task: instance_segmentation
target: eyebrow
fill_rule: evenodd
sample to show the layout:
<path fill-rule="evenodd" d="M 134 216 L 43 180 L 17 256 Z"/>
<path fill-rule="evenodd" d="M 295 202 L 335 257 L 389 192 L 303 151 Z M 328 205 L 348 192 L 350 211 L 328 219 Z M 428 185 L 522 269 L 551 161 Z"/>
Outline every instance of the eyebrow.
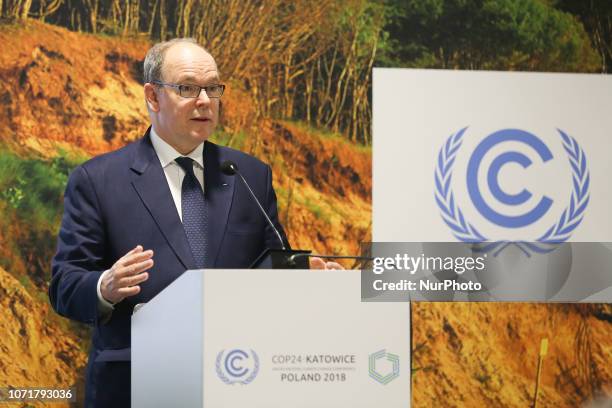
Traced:
<path fill-rule="evenodd" d="M 200 81 L 195 76 L 191 75 L 187 75 L 183 77 L 179 77 L 176 82 L 185 82 L 183 81 L 197 83 Z M 209 80 L 204 82 L 213 83 L 218 82 L 221 80 L 219 78 L 216 74 L 214 77 Z"/>

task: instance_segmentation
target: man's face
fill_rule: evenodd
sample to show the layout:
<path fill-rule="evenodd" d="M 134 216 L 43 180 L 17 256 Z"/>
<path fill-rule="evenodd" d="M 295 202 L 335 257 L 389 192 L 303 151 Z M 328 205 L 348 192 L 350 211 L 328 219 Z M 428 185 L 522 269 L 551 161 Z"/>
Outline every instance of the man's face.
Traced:
<path fill-rule="evenodd" d="M 154 121 L 155 130 L 160 136 L 180 152 L 184 154 L 188 153 L 211 136 L 218 122 L 219 104 L 219 98 L 209 98 L 203 89 L 198 98 L 188 98 L 180 96 L 179 89 L 165 86 L 161 87 L 146 84 L 145 90 Z M 173 46 L 166 51 L 162 71 L 162 82 L 183 85 L 198 85 L 202 87 L 221 83 L 216 64 L 212 56 L 196 45 L 187 43 L 180 43 Z"/>

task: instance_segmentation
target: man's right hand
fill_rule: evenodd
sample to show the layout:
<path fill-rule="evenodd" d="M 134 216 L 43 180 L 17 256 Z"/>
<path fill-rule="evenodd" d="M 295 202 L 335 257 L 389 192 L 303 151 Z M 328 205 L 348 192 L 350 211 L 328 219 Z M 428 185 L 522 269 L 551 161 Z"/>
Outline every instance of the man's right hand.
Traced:
<path fill-rule="evenodd" d="M 115 304 L 127 297 L 137 295 L 140 291 L 140 284 L 148 279 L 148 271 L 154 264 L 152 250 L 144 251 L 142 246 L 138 245 L 117 261 L 103 276 L 100 286 L 100 292 L 104 299 L 113 304 Z"/>

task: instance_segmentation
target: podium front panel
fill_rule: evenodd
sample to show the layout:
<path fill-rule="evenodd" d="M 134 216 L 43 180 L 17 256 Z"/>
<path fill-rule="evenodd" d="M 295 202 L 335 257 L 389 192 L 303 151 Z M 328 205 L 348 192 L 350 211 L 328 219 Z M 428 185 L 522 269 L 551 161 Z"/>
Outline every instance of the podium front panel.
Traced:
<path fill-rule="evenodd" d="M 189 295 L 191 306 L 185 306 L 185 299 L 175 300 L 182 305 L 185 316 L 174 323 L 191 329 L 173 327 L 171 331 L 157 324 L 158 338 L 165 338 L 166 345 L 147 345 L 163 356 L 165 347 L 172 347 L 172 359 L 162 359 L 166 363 L 184 367 L 183 375 L 171 377 L 166 372 L 181 372 L 176 368 L 165 370 L 163 363 L 157 369 L 148 364 L 148 373 L 138 369 L 139 362 L 133 361 L 133 376 L 162 376 L 154 384 L 165 384 L 163 388 L 147 387 L 146 381 L 135 381 L 147 391 L 132 390 L 137 395 L 147 394 L 149 406 L 170 406 L 156 403 L 155 392 L 169 396 L 164 402 L 183 407 L 350 407 L 410 407 L 410 305 L 406 303 L 362 303 L 360 296 L 360 271 L 272 270 L 206 270 L 187 272 L 158 296 L 164 304 L 183 293 L 200 291 L 200 302 Z M 157 298 L 136 313 L 133 320 L 145 320 Z M 140 347 L 146 339 L 134 333 L 132 348 Z M 134 358 L 142 360 L 147 357 L 142 353 L 132 351 Z M 189 330 L 193 331 L 191 339 L 183 338 Z M 201 341 L 200 347 L 193 347 L 196 341 Z M 174 293 L 163 298 L 166 291 Z"/>

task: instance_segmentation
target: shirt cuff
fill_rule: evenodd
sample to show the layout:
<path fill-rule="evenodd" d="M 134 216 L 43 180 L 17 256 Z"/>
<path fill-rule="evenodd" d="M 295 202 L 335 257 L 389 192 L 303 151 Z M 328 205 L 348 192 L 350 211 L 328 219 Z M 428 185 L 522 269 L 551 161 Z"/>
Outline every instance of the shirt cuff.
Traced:
<path fill-rule="evenodd" d="M 106 270 L 101 274 L 97 284 L 98 307 L 98 310 L 101 315 L 104 315 L 113 311 L 115 306 L 102 297 L 101 290 L 101 284 L 102 280 L 106 274 L 110 270 Z"/>

